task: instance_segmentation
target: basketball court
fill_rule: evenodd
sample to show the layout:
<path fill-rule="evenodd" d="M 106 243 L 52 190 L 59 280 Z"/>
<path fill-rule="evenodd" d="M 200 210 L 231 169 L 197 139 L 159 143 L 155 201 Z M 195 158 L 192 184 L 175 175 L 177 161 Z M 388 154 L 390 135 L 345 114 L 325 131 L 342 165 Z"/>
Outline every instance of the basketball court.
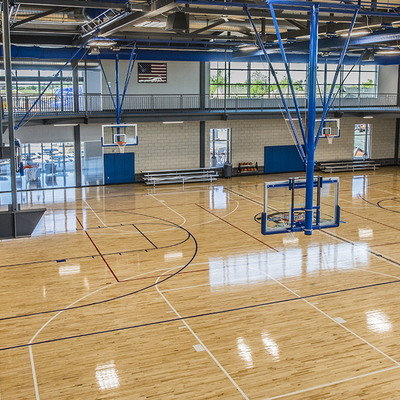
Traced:
<path fill-rule="evenodd" d="M 47 211 L 31 238 L 1 240 L 1 295 L 4 306 L 1 313 L 0 384 L 1 399 L 230 399 L 337 399 L 342 398 L 395 399 L 399 390 L 400 356 L 397 333 L 400 328 L 400 303 L 395 301 L 400 283 L 399 228 L 398 224 L 400 180 L 397 167 L 391 167 L 368 173 L 341 173 L 339 198 L 341 223 L 339 227 L 314 231 L 311 237 L 299 232 L 263 236 L 258 217 L 264 206 L 264 181 L 287 180 L 290 174 L 253 176 L 219 180 L 214 184 L 167 185 L 149 189 L 142 184 L 72 189 L 25 193 L 24 204 L 33 208 L 45 203 Z"/>

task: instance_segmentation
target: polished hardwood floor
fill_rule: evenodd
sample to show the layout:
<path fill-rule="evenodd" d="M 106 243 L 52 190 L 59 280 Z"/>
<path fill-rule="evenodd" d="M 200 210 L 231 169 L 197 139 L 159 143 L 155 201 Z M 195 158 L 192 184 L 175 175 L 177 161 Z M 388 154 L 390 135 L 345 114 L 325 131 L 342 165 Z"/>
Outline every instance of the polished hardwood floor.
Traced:
<path fill-rule="evenodd" d="M 278 399 L 397 399 L 400 394 L 400 167 L 386 167 L 374 172 L 340 173 L 341 226 L 307 235 L 302 233 L 262 236 L 256 216 L 262 211 L 264 181 L 285 180 L 290 174 L 220 179 L 213 184 L 171 185 L 149 188 L 142 184 L 31 192 L 23 195 L 23 208 L 45 206 L 48 210 L 31 238 L 0 241 L 0 399 L 9 399 L 160 399 L 246 399 L 255 400 Z"/>

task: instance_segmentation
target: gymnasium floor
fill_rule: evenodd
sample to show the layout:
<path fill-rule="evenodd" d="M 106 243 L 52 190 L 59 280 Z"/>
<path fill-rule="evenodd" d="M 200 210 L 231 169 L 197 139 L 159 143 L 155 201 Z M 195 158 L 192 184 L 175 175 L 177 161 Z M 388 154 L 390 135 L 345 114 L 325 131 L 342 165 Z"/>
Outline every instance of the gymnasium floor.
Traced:
<path fill-rule="evenodd" d="M 251 399 L 396 399 L 400 390 L 400 168 L 388 167 L 375 172 L 340 173 L 341 226 L 306 236 L 302 233 L 262 236 L 255 216 L 262 211 L 263 181 L 281 180 L 289 175 L 261 176 L 217 180 L 214 184 L 170 185 L 153 189 L 141 184 L 30 192 L 24 198 L 24 207 L 47 207 L 47 212 L 31 238 L 0 241 L 1 326 L 0 343 L 0 400 L 35 399 L 160 399 Z"/>

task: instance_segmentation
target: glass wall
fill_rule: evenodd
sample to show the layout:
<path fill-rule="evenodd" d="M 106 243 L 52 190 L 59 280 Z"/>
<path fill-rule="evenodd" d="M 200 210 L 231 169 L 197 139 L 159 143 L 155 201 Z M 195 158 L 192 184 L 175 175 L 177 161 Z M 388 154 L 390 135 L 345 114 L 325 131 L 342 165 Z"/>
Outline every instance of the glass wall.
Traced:
<path fill-rule="evenodd" d="M 33 69 L 12 69 L 13 91 L 15 112 L 27 112 L 34 102 L 51 81 L 54 79 L 35 108 L 36 111 L 73 111 L 73 94 L 72 69 L 67 67 L 59 73 L 59 65 L 52 68 L 48 67 L 44 69 L 37 68 Z M 84 71 L 78 69 L 79 94 L 83 94 L 84 75 Z M 0 95 L 5 97 L 5 80 L 4 71 L 0 71 Z M 80 108 L 82 109 L 84 100 L 80 99 Z"/>
<path fill-rule="evenodd" d="M 65 142 L 61 143 L 22 144 L 22 160 L 24 167 L 24 175 L 17 174 L 17 189 L 21 190 L 60 187 L 75 187 L 75 171 L 74 144 L 71 142 Z"/>
<path fill-rule="evenodd" d="M 341 98 L 375 97 L 377 96 L 377 89 L 378 66 L 374 65 L 358 65 L 356 66 L 344 65 L 341 70 L 335 86 L 335 94 L 340 88 Z M 317 79 L 318 87 L 317 94 L 322 93 L 323 95 L 325 78 L 325 69 L 326 67 L 327 87 L 328 94 L 331 87 L 330 82 L 332 82 L 336 69 L 336 65 L 318 65 Z M 341 82 L 343 83 L 341 87 Z"/>
<path fill-rule="evenodd" d="M 101 141 L 88 141 L 86 142 L 82 142 L 81 146 L 82 178 L 82 186 L 97 185 L 104 185 L 103 170 L 103 159 Z"/>
<path fill-rule="evenodd" d="M 17 171 L 16 178 L 18 191 L 41 189 L 72 187 L 76 187 L 75 170 L 74 142 L 61 142 L 59 143 L 34 143 L 22 144 L 21 148 L 23 168 L 23 176 Z M 101 141 L 88 141 L 81 144 L 81 156 L 82 176 L 82 186 L 99 185 L 104 185 L 103 170 L 103 158 Z M 10 160 L 0 160 L 0 192 L 11 192 L 11 185 Z"/>
<path fill-rule="evenodd" d="M 249 98 L 262 97 L 279 97 L 279 92 L 274 78 L 267 63 L 248 63 L 226 62 L 226 72 L 224 62 L 210 62 L 210 95 L 217 97 L 223 97 L 226 92 L 226 97 L 245 97 Z M 342 68 L 334 90 L 339 90 L 341 82 L 344 82 L 341 88 L 341 97 L 377 97 L 377 65 L 358 65 L 354 67 L 345 65 Z M 299 64 L 289 64 L 290 73 L 295 91 L 297 97 L 306 97 L 307 92 L 308 64 Z M 324 84 L 326 75 L 327 86 L 326 90 L 329 92 L 337 66 L 332 64 L 323 65 L 319 64 L 317 75 L 317 96 L 323 97 L 324 93 Z M 274 63 L 273 65 L 282 91 L 285 96 L 291 96 L 287 73 L 283 63 Z"/>

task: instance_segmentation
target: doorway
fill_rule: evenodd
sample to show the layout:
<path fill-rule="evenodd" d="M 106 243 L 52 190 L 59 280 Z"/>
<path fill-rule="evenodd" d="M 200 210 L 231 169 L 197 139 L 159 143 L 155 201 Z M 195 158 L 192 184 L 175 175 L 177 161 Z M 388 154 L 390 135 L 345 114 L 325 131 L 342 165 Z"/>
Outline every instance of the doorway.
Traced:
<path fill-rule="evenodd" d="M 354 133 L 354 144 L 353 159 L 370 159 L 371 133 L 371 124 L 355 124 Z"/>
<path fill-rule="evenodd" d="M 222 128 L 218 129 L 210 129 L 210 168 L 219 168 L 223 167 L 225 162 L 231 162 L 231 128 Z"/>

